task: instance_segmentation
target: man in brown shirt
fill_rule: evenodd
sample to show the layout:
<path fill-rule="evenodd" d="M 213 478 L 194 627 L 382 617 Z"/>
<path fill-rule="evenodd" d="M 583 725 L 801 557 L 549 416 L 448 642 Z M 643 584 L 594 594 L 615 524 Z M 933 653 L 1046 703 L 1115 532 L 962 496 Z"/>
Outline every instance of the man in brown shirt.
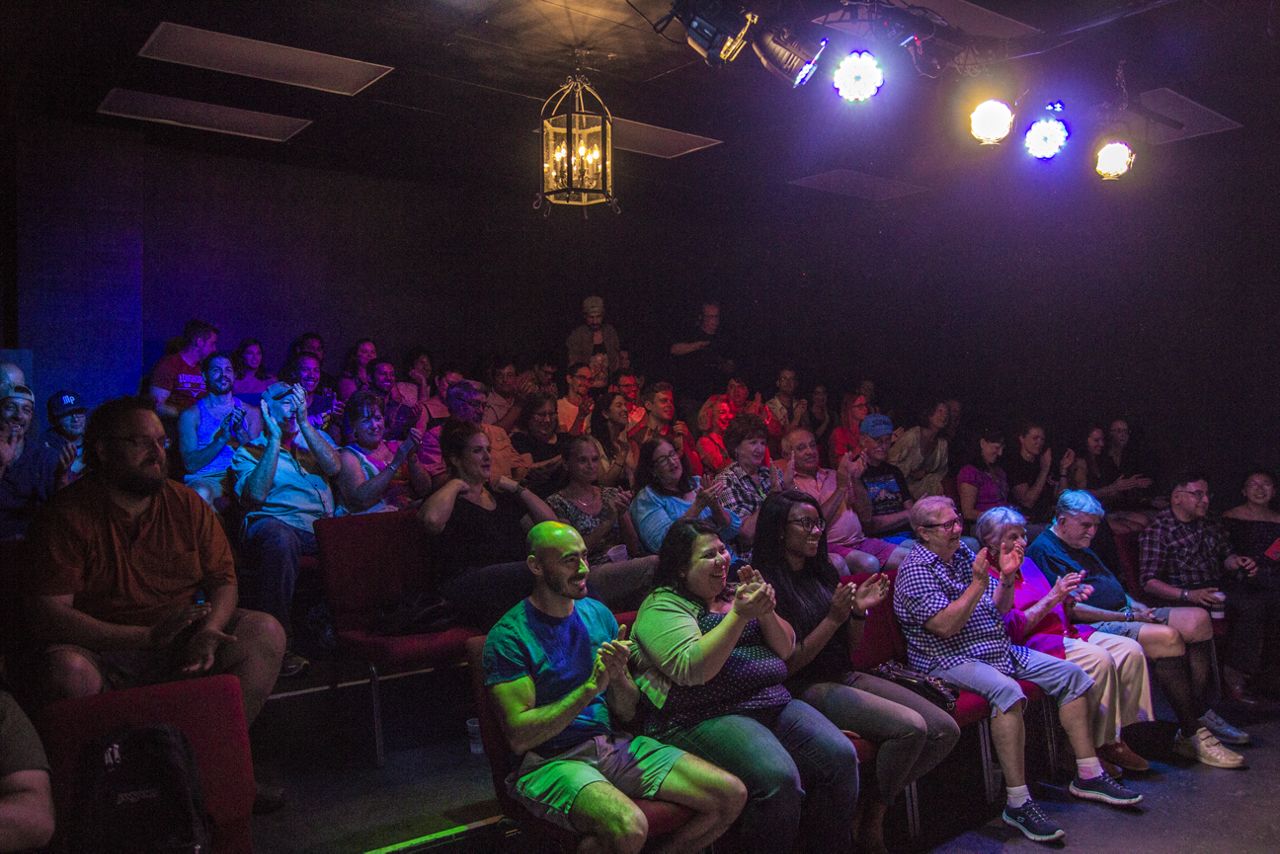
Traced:
<path fill-rule="evenodd" d="M 165 478 L 167 437 L 147 399 L 121 398 L 105 403 L 91 415 L 84 438 L 89 474 L 59 493 L 39 514 L 30 528 L 32 555 L 27 585 L 32 639 L 44 645 L 33 687 L 48 699 L 93 695 L 109 689 L 173 680 L 208 673 L 229 672 L 241 681 L 246 719 L 252 723 L 275 684 L 284 650 L 284 633 L 277 620 L 266 614 L 237 608 L 238 592 L 231 550 L 215 513 L 192 489 Z"/>

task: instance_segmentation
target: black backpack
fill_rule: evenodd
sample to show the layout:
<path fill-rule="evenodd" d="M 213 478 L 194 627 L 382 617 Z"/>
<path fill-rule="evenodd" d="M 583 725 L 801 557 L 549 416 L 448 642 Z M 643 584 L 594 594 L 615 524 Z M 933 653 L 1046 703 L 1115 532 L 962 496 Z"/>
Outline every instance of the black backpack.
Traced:
<path fill-rule="evenodd" d="M 98 854 L 147 854 L 165 852 L 184 852 L 202 854 L 211 850 L 210 822 L 205 812 L 199 778 L 190 744 L 179 729 L 170 725 L 123 728 L 86 745 L 82 754 L 75 806 L 69 818 L 72 824 L 70 837 L 74 851 Z"/>

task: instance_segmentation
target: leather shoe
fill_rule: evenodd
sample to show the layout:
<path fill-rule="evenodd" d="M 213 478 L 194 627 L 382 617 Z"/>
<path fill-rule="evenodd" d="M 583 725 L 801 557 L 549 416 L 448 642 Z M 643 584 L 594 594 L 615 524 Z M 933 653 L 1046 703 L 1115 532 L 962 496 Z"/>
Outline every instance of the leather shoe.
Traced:
<path fill-rule="evenodd" d="M 1150 763 L 1136 752 L 1123 741 L 1119 741 L 1099 747 L 1097 752 L 1100 760 L 1111 763 L 1131 772 L 1144 772 L 1150 770 Z"/>

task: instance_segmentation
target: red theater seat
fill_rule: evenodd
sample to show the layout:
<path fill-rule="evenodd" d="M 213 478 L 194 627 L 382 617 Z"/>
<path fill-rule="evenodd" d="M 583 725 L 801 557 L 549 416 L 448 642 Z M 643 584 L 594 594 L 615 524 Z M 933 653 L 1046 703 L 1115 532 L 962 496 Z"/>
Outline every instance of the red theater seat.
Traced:
<path fill-rule="evenodd" d="M 97 696 L 56 702 L 43 709 L 35 719 L 49 756 L 55 803 L 59 816 L 69 815 L 76 786 L 77 769 L 84 745 L 119 728 L 169 724 L 181 729 L 191 744 L 198 769 L 206 809 L 213 822 L 213 851 L 228 854 L 252 851 L 251 820 L 255 789 L 250 747 L 239 681 L 229 674 L 108 692 Z"/>

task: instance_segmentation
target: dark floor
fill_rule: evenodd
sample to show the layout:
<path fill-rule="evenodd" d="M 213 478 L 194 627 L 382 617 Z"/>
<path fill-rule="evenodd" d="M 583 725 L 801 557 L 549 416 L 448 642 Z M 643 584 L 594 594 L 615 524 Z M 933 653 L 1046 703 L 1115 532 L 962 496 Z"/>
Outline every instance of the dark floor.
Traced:
<path fill-rule="evenodd" d="M 359 852 L 383 850 L 531 851 L 527 841 L 503 835 L 486 760 L 469 752 L 464 722 L 469 715 L 469 684 L 464 670 L 412 675 L 383 683 L 383 711 L 387 729 L 388 762 L 382 769 L 374 768 L 367 685 L 274 698 L 253 729 L 254 749 L 260 772 L 285 784 L 290 805 L 279 813 L 255 819 L 254 836 L 258 852 Z M 1255 744 L 1245 749 L 1250 769 L 1227 772 L 1176 759 L 1166 752 L 1173 727 L 1157 724 L 1137 727 L 1126 735 L 1134 746 L 1156 761 L 1152 772 L 1128 781 L 1147 798 L 1139 811 L 1125 811 L 1073 800 L 1062 785 L 1035 786 L 1035 795 L 1067 830 L 1067 847 L 1088 852 L 1280 852 L 1280 715 L 1226 710 L 1229 718 L 1250 728 Z M 999 822 L 998 807 L 984 805 L 976 760 L 976 740 L 965 738 L 951 759 L 926 780 L 920 795 L 924 841 L 913 849 L 952 852 L 1030 851 L 1043 849 Z M 281 685 L 285 690 L 322 686 L 328 679 L 322 669 L 305 682 Z M 1042 780 L 1048 771 L 1034 756 L 1029 758 Z M 901 809 L 889 818 L 894 826 L 906 826 Z"/>

